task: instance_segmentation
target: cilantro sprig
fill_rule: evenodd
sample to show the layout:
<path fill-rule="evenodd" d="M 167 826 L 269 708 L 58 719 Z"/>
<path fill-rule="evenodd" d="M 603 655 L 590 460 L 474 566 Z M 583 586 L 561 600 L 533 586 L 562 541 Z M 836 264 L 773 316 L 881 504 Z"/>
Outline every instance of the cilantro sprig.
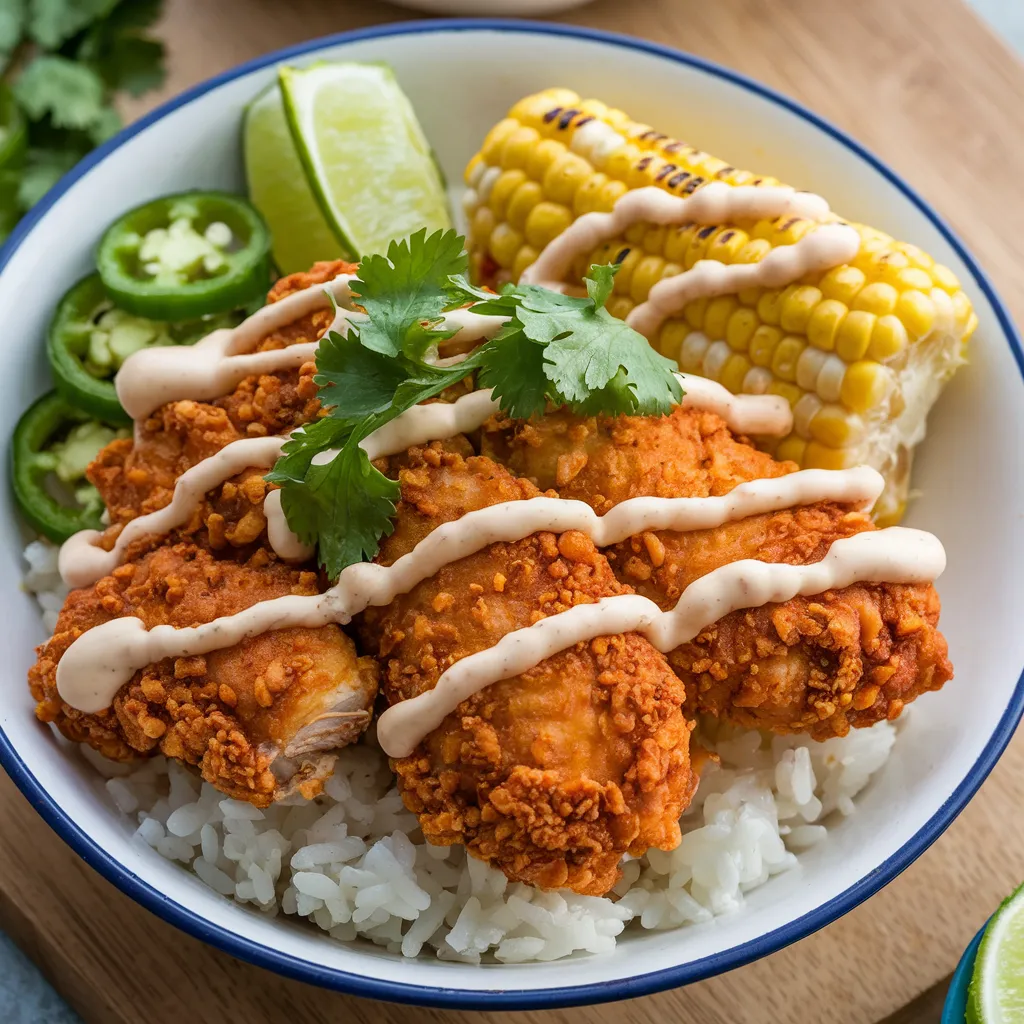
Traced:
<path fill-rule="evenodd" d="M 344 335 L 331 331 L 318 345 L 315 377 L 326 416 L 294 432 L 267 478 L 282 487 L 282 506 L 291 529 L 307 544 L 317 544 L 321 563 L 333 579 L 346 566 L 376 555 L 381 537 L 390 533 L 400 487 L 373 467 L 361 443 L 384 424 L 475 373 L 478 387 L 491 388 L 503 411 L 518 419 L 541 413 L 549 406 L 567 406 L 580 414 L 667 414 L 682 395 L 673 362 L 654 351 L 643 337 L 606 310 L 617 266 L 592 266 L 585 280 L 587 296 L 566 296 L 535 285 L 507 285 L 500 294 L 482 291 L 468 282 L 464 239 L 451 230 L 427 235 L 423 229 L 404 241 L 392 242 L 386 255 L 364 257 L 351 292 L 364 315 L 353 319 Z M 438 366 L 431 359 L 439 344 L 457 332 L 445 324 L 444 313 L 468 305 L 476 313 L 508 318 L 499 332 L 454 366 Z"/>
<path fill-rule="evenodd" d="M 0 242 L 20 219 L 76 162 L 122 127 L 114 102 L 120 92 L 137 96 L 160 85 L 164 77 L 164 44 L 145 33 L 160 15 L 163 0 L 0 0 L 0 106 L 4 111 L 3 134 L 7 141 L 0 156 Z"/>

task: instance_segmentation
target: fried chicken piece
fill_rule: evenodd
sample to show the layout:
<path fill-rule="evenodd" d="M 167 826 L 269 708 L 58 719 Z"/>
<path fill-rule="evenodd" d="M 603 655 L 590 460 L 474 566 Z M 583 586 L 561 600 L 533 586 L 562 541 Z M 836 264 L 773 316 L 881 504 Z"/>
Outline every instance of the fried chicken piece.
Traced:
<path fill-rule="evenodd" d="M 182 400 L 164 405 L 139 425 L 136 439 L 117 440 L 103 450 L 88 470 L 87 477 L 98 489 L 114 524 L 123 523 L 139 515 L 161 508 L 171 500 L 174 483 L 183 472 L 237 439 L 286 433 L 317 417 L 320 407 L 313 378 L 315 367 L 312 361 L 299 368 L 244 378 L 230 394 L 211 403 Z M 319 310 L 267 335 L 254 350 L 265 351 L 317 340 L 332 322 L 333 312 L 329 309 Z M 316 263 L 310 271 L 281 278 L 267 295 L 270 303 L 315 284 L 325 283 L 339 274 L 354 271 L 356 265 L 341 261 Z"/>
<path fill-rule="evenodd" d="M 40 720 L 54 723 L 68 739 L 90 745 L 107 757 L 125 761 L 159 752 L 199 768 L 204 779 L 231 796 L 263 806 L 297 789 L 310 798 L 318 793 L 335 760 L 334 751 L 357 738 L 366 727 L 377 692 L 377 666 L 372 658 L 358 658 L 351 640 L 335 625 L 270 631 L 209 655 L 166 659 L 139 672 L 117 694 L 110 709 L 86 715 L 62 701 L 56 687 L 57 666 L 63 654 L 83 632 L 118 616 L 136 615 L 150 628 L 163 623 L 184 628 L 236 613 L 260 601 L 290 594 L 311 595 L 319 592 L 317 574 L 284 567 L 260 551 L 245 565 L 215 559 L 205 550 L 184 543 L 159 548 L 136 562 L 126 563 L 93 586 L 71 592 L 64 606 L 53 637 L 37 649 L 38 659 L 28 678 Z"/>
<path fill-rule="evenodd" d="M 697 782 L 689 760 L 690 724 L 682 713 L 685 690 L 664 659 L 641 635 L 604 636 L 561 652 L 520 676 L 494 683 L 464 702 L 407 757 L 392 760 L 406 806 L 418 815 L 425 838 L 438 845 L 464 843 L 472 854 L 496 866 L 510 878 L 548 889 L 567 887 L 580 893 L 604 894 L 616 883 L 622 854 L 674 848 L 680 840 L 678 820 Z M 492 646 L 505 634 L 576 605 L 627 592 L 588 537 L 578 531 L 561 534 L 539 533 L 518 542 L 496 544 L 448 566 L 384 608 L 369 608 L 359 623 L 365 649 L 379 652 L 384 671 L 384 691 L 391 704 L 433 689 L 444 670 L 462 658 Z M 464 456 L 436 443 L 409 453 L 398 476 L 403 490 L 394 533 L 383 545 L 379 561 L 392 563 L 436 527 L 475 509 L 534 496 L 538 491 L 487 458 Z"/>
<path fill-rule="evenodd" d="M 669 654 L 669 661 L 687 685 L 689 713 L 711 713 L 745 727 L 768 729 L 779 733 L 806 732 L 818 740 L 898 716 L 906 704 L 926 691 L 938 689 L 953 676 L 946 643 L 937 626 L 941 602 L 933 586 L 864 583 L 816 596 L 731 613 Z M 794 463 L 779 463 L 734 437 L 720 417 L 710 412 L 679 408 L 667 417 L 628 417 L 581 420 L 562 410 L 526 423 L 493 420 L 483 432 L 483 450 L 502 456 L 512 469 L 543 487 L 557 486 L 560 496 L 586 501 L 602 515 L 620 501 L 640 496 L 695 497 L 724 494 L 746 480 L 779 476 L 797 470 Z M 692 532 L 651 531 L 605 550 L 618 578 L 665 609 L 671 608 L 690 583 L 715 569 L 743 558 L 803 565 L 823 559 L 833 541 L 875 528 L 866 513 L 832 502 L 820 502 Z"/>

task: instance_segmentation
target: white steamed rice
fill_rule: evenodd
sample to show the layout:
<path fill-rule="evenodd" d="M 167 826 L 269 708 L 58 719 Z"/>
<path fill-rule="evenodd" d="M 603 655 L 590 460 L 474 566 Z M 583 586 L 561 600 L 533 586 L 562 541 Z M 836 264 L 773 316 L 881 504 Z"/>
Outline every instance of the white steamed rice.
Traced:
<path fill-rule="evenodd" d="M 404 808 L 386 760 L 371 732 L 360 745 L 343 750 L 323 796 L 310 803 L 298 797 L 264 810 L 227 798 L 179 764 L 159 757 L 127 770 L 83 748 L 88 760 L 104 774 L 110 799 L 136 827 L 134 840 L 194 871 L 210 888 L 269 915 L 303 916 L 338 940 L 364 939 L 411 958 L 429 950 L 442 959 L 479 962 L 483 956 L 505 962 L 558 959 L 576 951 L 607 952 L 625 928 L 664 929 L 704 921 L 742 907 L 745 893 L 796 865 L 799 852 L 825 839 L 830 820 L 854 812 L 854 799 L 889 756 L 897 730 L 885 722 L 823 743 L 720 728 L 703 740 L 717 752 L 721 764 L 707 766 L 692 804 L 682 818 L 683 840 L 673 852 L 651 850 L 643 859 L 624 858 L 622 879 L 607 898 L 543 892 L 506 878 L 459 847 L 435 847 L 423 842 L 415 817 Z M 65 593 L 56 571 L 56 548 L 36 541 L 24 553 L 30 567 L 24 586 L 36 595 L 51 630 Z"/>

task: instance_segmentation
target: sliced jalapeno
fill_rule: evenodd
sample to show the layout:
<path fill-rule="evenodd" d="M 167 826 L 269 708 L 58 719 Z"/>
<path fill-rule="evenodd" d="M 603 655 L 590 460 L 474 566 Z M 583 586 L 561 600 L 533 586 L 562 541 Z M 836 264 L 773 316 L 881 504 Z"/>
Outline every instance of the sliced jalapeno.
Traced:
<path fill-rule="evenodd" d="M 10 473 L 14 495 L 23 517 L 36 530 L 58 544 L 82 529 L 102 529 L 103 503 L 97 490 L 85 481 L 85 470 L 101 449 L 119 436 L 127 436 L 127 432 L 95 420 L 69 404 L 57 392 L 51 392 L 36 401 L 22 416 L 15 428 L 11 444 Z"/>
<path fill-rule="evenodd" d="M 260 297 L 270 281 L 270 234 L 260 214 L 245 200 L 227 193 L 195 191 L 160 198 L 131 210 L 107 229 L 97 251 L 97 267 L 107 292 L 120 308 L 136 315 L 164 321 L 181 321 L 241 308 Z"/>
<path fill-rule="evenodd" d="M 144 347 L 192 344 L 215 329 L 235 326 L 244 317 L 241 311 L 178 323 L 166 323 L 136 316 L 116 307 L 107 294 L 99 276 L 95 273 L 73 286 L 60 301 L 49 328 L 47 339 L 47 353 L 58 391 L 73 405 L 102 420 L 113 423 L 131 422 L 118 401 L 112 378 L 128 356 Z"/>

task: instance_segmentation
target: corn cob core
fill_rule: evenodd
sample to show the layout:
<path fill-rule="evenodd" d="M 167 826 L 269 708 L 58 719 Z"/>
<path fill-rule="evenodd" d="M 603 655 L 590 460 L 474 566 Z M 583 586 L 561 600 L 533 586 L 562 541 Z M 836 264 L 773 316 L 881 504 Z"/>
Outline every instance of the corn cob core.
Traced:
<path fill-rule="evenodd" d="M 678 316 L 667 320 L 652 343 L 686 372 L 710 377 L 737 393 L 773 393 L 786 397 L 794 412 L 794 430 L 785 438 L 758 438 L 759 445 L 806 468 L 841 468 L 868 463 L 883 472 L 888 486 L 875 511 L 880 523 L 899 521 L 907 499 L 912 448 L 924 437 L 926 413 L 963 358 L 963 347 L 978 323 L 971 304 L 952 272 L 915 247 L 866 226 L 852 224 L 862 241 L 853 263 L 808 275 L 782 289 L 751 288 L 734 294 L 689 302 Z M 467 168 L 465 201 L 473 272 L 478 282 L 494 286 L 519 277 L 551 240 L 587 212 L 608 212 L 627 190 L 653 185 L 683 197 L 714 179 L 732 185 L 778 185 L 777 179 L 756 176 L 636 122 L 596 100 L 584 100 L 567 89 L 551 89 L 523 99 L 491 131 Z M 592 262 L 620 264 L 608 310 L 624 319 L 659 280 L 686 271 L 703 258 L 729 264 L 758 262 L 775 246 L 790 245 L 821 226 L 817 221 L 790 217 L 704 226 L 661 227 L 640 223 L 575 261 L 572 283 L 579 280 Z"/>

